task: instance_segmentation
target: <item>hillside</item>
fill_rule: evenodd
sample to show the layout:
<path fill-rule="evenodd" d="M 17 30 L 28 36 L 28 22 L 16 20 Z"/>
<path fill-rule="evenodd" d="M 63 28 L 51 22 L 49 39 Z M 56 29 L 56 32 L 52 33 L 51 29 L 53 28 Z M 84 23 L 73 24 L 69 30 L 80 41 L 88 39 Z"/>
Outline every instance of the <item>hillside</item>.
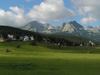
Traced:
<path fill-rule="evenodd" d="M 61 38 L 63 38 L 77 44 L 78 43 L 79 44 L 84 43 L 85 46 L 90 40 L 93 41 L 97 46 L 98 44 L 99 46 L 100 42 L 96 41 L 90 39 L 77 36 L 72 36 L 74 35 L 69 36 L 63 35 L 57 35 L 55 34 L 53 35 L 53 34 L 49 36 L 51 36 Z"/>
<path fill-rule="evenodd" d="M 80 37 L 76 36 L 78 37 L 72 36 L 68 37 L 70 36 L 56 35 L 48 35 L 44 34 L 46 35 L 38 33 L 24 30 L 17 28 L 6 26 L 0 26 L 0 34 L 3 34 L 7 39 L 7 34 L 13 34 L 17 37 L 15 38 L 19 38 L 21 36 L 26 36 L 24 35 L 30 36 L 34 36 L 34 39 L 35 37 L 38 41 L 42 41 L 43 39 L 44 38 L 49 39 L 47 38 L 51 39 L 52 44 L 53 43 L 57 43 L 61 42 L 66 43 L 70 43 L 67 45 L 72 45 L 72 43 L 76 43 L 80 44 L 80 43 L 84 42 L 85 44 L 91 40 L 89 39 L 88 39 Z M 92 41 L 95 42 L 97 44 L 99 44 L 99 42 Z M 71 38 L 71 39 L 70 40 L 70 38 Z M 79 40 L 80 39 L 82 40 Z"/>
<path fill-rule="evenodd" d="M 26 35 L 30 35 L 34 33 L 35 35 L 35 32 L 28 31 L 17 28 L 9 26 L 4 26 L 0 25 L 0 34 L 4 33 L 11 34 L 17 34 L 24 35 L 22 34 Z"/>
<path fill-rule="evenodd" d="M 4 26 L 0 25 L 0 34 L 3 34 L 5 37 L 6 39 L 8 34 L 13 34 L 18 38 L 21 36 L 25 36 L 25 35 L 29 36 L 33 35 L 34 37 L 43 35 L 39 33 L 38 33 L 25 30 L 24 30 L 17 28 L 8 26 Z"/>

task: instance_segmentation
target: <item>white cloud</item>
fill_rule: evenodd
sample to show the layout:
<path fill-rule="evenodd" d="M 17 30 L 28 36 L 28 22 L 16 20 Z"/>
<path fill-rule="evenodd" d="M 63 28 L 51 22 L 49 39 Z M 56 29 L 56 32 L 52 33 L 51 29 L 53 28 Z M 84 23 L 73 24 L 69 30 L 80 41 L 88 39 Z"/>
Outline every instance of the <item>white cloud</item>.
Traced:
<path fill-rule="evenodd" d="M 26 23 L 32 21 L 28 16 L 24 15 L 24 10 L 17 7 L 17 6 L 15 7 L 10 7 L 8 8 L 12 11 L 9 11 L 5 12 L 4 10 L 0 9 L 0 25 L 8 25 L 15 26 L 16 27 L 25 25 Z"/>
<path fill-rule="evenodd" d="M 79 14 L 85 16 L 86 16 L 86 14 L 83 9 L 79 8 L 78 11 Z"/>
<path fill-rule="evenodd" d="M 90 18 L 83 18 L 81 21 L 82 24 L 87 25 L 89 23 L 94 23 L 98 22 L 98 19 L 93 18 L 89 17 Z"/>
<path fill-rule="evenodd" d="M 39 5 L 37 5 L 33 6 L 33 7 L 27 15 L 31 17 L 32 18 L 41 19 L 39 20 L 46 21 L 57 21 L 61 19 L 65 19 L 66 17 L 71 18 L 73 18 L 77 15 L 73 12 L 75 11 L 72 11 L 72 10 L 65 7 L 64 8 L 64 4 L 63 0 L 46 0 Z"/>
<path fill-rule="evenodd" d="M 34 1 L 32 0 L 24 0 L 27 2 Z"/>
<path fill-rule="evenodd" d="M 99 14 L 100 10 L 100 0 L 71 0 L 74 4 L 74 8 L 75 6 L 78 10 L 78 12 L 79 14 L 85 16 L 83 17 L 87 17 L 88 18 L 83 18 L 81 21 L 81 23 L 86 24 L 90 23 L 88 22 L 93 23 L 97 22 L 99 21 L 96 21 L 100 19 L 100 12 Z"/>
<path fill-rule="evenodd" d="M 19 27 L 17 26 L 22 26 L 28 23 L 29 22 L 33 21 L 34 20 L 39 20 L 44 22 L 49 21 L 49 22 L 52 21 L 56 21 L 65 20 L 66 16 L 68 18 L 73 18 L 77 15 L 72 10 L 65 7 L 64 4 L 63 0 L 45 0 L 43 3 L 42 1 L 40 5 L 37 5 L 33 6 L 32 10 L 31 8 L 29 12 L 25 14 L 24 12 L 26 11 L 21 8 L 16 7 L 18 6 L 14 7 L 9 7 L 10 11 L 6 11 L 2 9 L 0 9 L 0 26 L 1 24 L 4 25 L 9 25 Z M 26 0 L 29 1 L 31 0 Z"/>
<path fill-rule="evenodd" d="M 14 10 L 12 11 L 18 14 L 18 15 L 22 15 L 24 12 L 24 10 L 17 7 L 17 6 L 15 7 L 9 7 L 9 9 Z"/>

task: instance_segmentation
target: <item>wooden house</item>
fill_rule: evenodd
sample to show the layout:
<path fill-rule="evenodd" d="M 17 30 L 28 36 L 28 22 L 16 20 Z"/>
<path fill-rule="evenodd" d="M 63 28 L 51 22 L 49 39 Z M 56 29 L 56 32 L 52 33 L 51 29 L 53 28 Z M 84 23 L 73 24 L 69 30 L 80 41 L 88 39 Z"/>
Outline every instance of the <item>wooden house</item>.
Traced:
<path fill-rule="evenodd" d="M 17 40 L 15 36 L 16 35 L 11 34 L 13 35 L 8 34 L 8 38 L 12 40 Z"/>
<path fill-rule="evenodd" d="M 29 41 L 29 37 L 28 36 L 24 36 L 24 40 L 22 41 Z"/>
<path fill-rule="evenodd" d="M 0 35 L 0 42 L 4 42 L 5 40 L 4 36 L 1 34 Z"/>
<path fill-rule="evenodd" d="M 34 40 L 34 37 L 32 36 L 30 36 L 30 40 Z"/>
<path fill-rule="evenodd" d="M 23 41 L 24 39 L 23 35 L 22 37 L 21 35 L 19 40 Z"/>

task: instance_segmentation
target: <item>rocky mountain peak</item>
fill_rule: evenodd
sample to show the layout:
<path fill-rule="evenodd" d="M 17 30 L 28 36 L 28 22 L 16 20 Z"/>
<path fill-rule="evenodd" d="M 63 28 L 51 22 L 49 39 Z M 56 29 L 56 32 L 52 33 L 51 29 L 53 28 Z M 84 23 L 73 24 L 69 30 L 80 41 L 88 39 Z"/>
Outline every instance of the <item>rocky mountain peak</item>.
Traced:
<path fill-rule="evenodd" d="M 89 26 L 86 27 L 88 28 L 93 28 L 93 27 L 89 25 Z"/>
<path fill-rule="evenodd" d="M 70 21 L 72 22 L 68 22 L 76 28 L 82 28 L 84 27 L 75 21 Z"/>
<path fill-rule="evenodd" d="M 64 23 L 62 24 L 60 29 L 65 32 L 66 31 L 71 32 L 69 33 L 75 32 L 79 30 L 84 30 L 83 26 L 82 26 L 78 23 L 75 21 L 70 21 L 72 22 Z"/>
<path fill-rule="evenodd" d="M 73 24 L 78 23 L 75 21 L 71 21 L 68 23 Z"/>
<path fill-rule="evenodd" d="M 97 28 L 100 29 L 100 26 L 96 26 L 93 28 Z"/>
<path fill-rule="evenodd" d="M 51 34 L 53 29 L 53 33 L 57 32 L 58 31 L 62 31 L 63 32 L 67 31 L 71 33 L 72 32 L 74 32 L 80 30 L 84 30 L 83 26 L 82 26 L 78 23 L 75 21 L 67 22 L 69 23 L 64 22 L 61 26 L 57 26 L 51 25 L 47 23 L 44 23 L 36 21 L 33 21 L 29 23 L 22 28 L 23 29 L 32 31 L 45 32 L 49 31 Z"/>

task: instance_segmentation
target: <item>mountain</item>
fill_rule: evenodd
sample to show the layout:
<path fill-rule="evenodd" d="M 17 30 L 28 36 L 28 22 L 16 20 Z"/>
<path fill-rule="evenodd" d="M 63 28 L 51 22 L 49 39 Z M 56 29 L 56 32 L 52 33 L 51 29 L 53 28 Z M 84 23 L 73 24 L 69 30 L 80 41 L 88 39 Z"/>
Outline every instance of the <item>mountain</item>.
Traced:
<path fill-rule="evenodd" d="M 86 31 L 96 33 L 100 33 L 100 26 L 97 26 L 93 27 L 89 26 L 85 28 Z"/>
<path fill-rule="evenodd" d="M 47 23 L 42 23 L 37 21 L 33 21 L 29 23 L 22 27 L 20 28 L 22 29 L 32 31 L 44 33 L 52 33 L 52 30 L 56 30 L 59 29 L 59 26 L 54 26 Z"/>
<path fill-rule="evenodd" d="M 100 27 L 98 26 L 93 27 L 89 26 L 86 28 L 85 28 L 81 25 L 75 21 L 67 22 L 69 23 L 64 23 L 60 26 L 57 26 L 51 25 L 47 23 L 42 23 L 37 21 L 33 21 L 29 23 L 22 27 L 20 28 L 22 29 L 30 31 L 33 31 L 46 34 L 50 34 L 65 35 L 78 36 L 88 38 L 93 40 L 100 41 L 100 37 L 99 39 L 100 36 L 99 32 L 100 34 Z"/>
<path fill-rule="evenodd" d="M 79 24 L 75 21 L 67 22 L 69 23 L 64 23 L 60 26 L 54 26 L 47 23 L 42 23 L 37 21 L 33 21 L 29 23 L 22 27 L 21 28 L 25 30 L 34 31 L 44 33 L 50 33 L 63 32 L 68 31 L 70 33 L 82 30 L 84 31 L 84 28 Z"/>
<path fill-rule="evenodd" d="M 49 24 L 43 24 L 37 21 L 33 21 L 23 27 L 21 28 L 25 30 L 36 31 L 41 31 L 46 30 L 49 26 Z"/>
<path fill-rule="evenodd" d="M 72 22 L 64 23 L 62 24 L 60 28 L 62 32 L 68 31 L 69 33 L 76 32 L 82 30 L 84 31 L 84 28 L 79 24 L 75 21 L 70 21 Z"/>

